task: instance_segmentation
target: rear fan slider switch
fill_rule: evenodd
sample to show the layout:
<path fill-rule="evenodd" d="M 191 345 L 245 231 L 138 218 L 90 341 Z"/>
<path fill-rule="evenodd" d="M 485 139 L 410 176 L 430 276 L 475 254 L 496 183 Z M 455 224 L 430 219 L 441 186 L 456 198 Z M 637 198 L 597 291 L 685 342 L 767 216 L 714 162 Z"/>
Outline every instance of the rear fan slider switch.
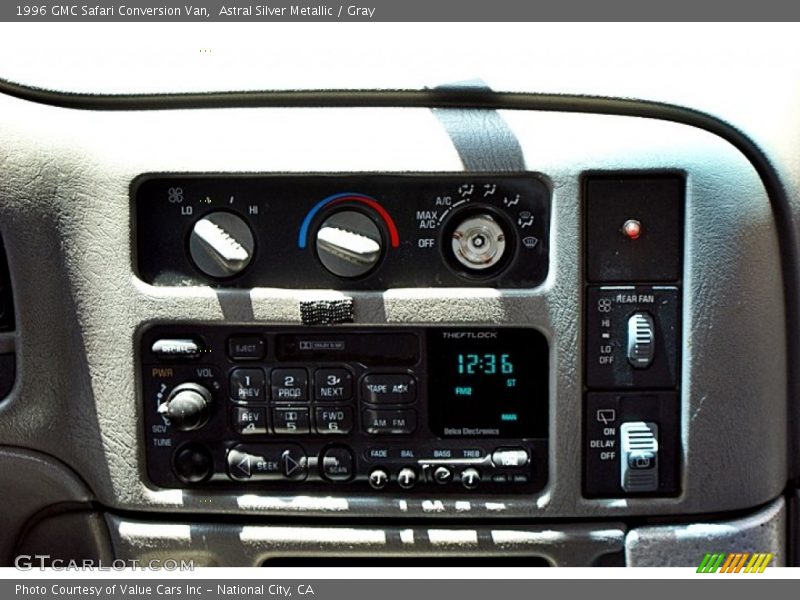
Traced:
<path fill-rule="evenodd" d="M 640 369 L 649 368 L 653 361 L 655 353 L 655 329 L 653 317 L 645 312 L 637 312 L 629 317 L 627 325 L 627 357 L 628 361 L 633 368 Z"/>

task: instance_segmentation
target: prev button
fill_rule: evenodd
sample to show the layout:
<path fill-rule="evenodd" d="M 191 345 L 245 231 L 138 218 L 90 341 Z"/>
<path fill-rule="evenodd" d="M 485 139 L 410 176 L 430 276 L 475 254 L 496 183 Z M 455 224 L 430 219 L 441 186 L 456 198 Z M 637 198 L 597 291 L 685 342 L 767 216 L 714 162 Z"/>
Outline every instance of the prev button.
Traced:
<path fill-rule="evenodd" d="M 257 402 L 265 402 L 265 374 L 263 370 L 258 368 L 239 368 L 232 371 L 229 379 L 230 387 L 230 396 L 233 400 L 244 403 Z"/>
<path fill-rule="evenodd" d="M 376 435 L 406 435 L 414 432 L 417 424 L 417 418 L 415 410 L 365 410 L 362 414 L 362 419 L 364 428 L 369 434 Z"/>

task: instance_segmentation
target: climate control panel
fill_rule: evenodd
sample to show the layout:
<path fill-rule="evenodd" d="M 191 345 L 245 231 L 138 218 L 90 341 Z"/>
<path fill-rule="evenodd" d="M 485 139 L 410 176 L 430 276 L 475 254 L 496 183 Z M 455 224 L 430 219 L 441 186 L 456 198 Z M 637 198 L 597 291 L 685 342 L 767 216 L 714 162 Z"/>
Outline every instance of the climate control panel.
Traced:
<path fill-rule="evenodd" d="M 149 478 L 162 487 L 213 486 L 265 486 L 269 489 L 328 489 L 333 485 L 358 490 L 466 492 L 479 489 L 493 494 L 539 490 L 546 484 L 549 388 L 548 345 L 544 334 L 532 328 L 366 328 L 356 327 L 315 328 L 203 325 L 157 325 L 142 332 L 140 343 L 143 407 Z"/>
<path fill-rule="evenodd" d="M 138 273 L 144 281 L 158 285 L 206 284 L 249 288 L 256 287 L 382 289 L 393 287 L 471 286 L 521 288 L 537 286 L 548 273 L 549 190 L 543 181 L 534 175 L 402 175 L 144 175 L 134 183 Z"/>

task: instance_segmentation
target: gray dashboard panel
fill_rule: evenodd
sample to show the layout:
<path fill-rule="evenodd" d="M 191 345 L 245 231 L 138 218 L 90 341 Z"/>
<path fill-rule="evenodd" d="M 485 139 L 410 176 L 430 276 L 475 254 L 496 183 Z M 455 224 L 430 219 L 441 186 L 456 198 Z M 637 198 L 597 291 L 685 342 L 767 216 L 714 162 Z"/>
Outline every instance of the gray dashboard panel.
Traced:
<path fill-rule="evenodd" d="M 452 527 L 336 526 L 283 526 L 247 524 L 179 522 L 164 524 L 128 519 L 110 514 L 106 518 L 116 558 L 143 562 L 177 560 L 194 561 L 196 566 L 269 566 L 269 559 L 320 559 L 333 558 L 360 559 L 468 557 L 472 558 L 499 556 L 504 558 L 543 559 L 551 566 L 589 566 L 603 555 L 620 553 L 624 550 L 625 527 L 618 523 L 595 525 L 564 525 L 556 527 Z"/>
<path fill-rule="evenodd" d="M 551 566 L 590 566 L 603 555 L 624 552 L 624 565 L 635 567 L 697 567 L 706 553 L 723 552 L 772 553 L 771 566 L 786 566 L 786 505 L 782 498 L 745 517 L 726 521 L 701 520 L 690 524 L 658 525 L 635 528 L 629 531 L 621 523 L 584 524 L 532 527 L 502 526 L 397 527 L 380 525 L 316 526 L 180 522 L 166 524 L 143 521 L 107 514 L 106 518 L 116 559 L 141 561 L 193 560 L 196 566 L 268 566 L 271 558 L 324 559 L 316 566 L 325 566 L 324 558 L 360 559 L 463 557 L 543 558 Z"/>
<path fill-rule="evenodd" d="M 771 566 L 786 566 L 788 562 L 786 537 L 787 517 L 786 502 L 781 498 L 754 513 L 734 520 L 717 522 L 694 522 L 690 524 L 663 526 L 649 526 L 632 529 L 626 535 L 625 543 L 626 565 L 634 567 L 698 566 L 705 554 L 727 550 L 733 553 L 773 553 Z"/>
<path fill-rule="evenodd" d="M 154 288 L 133 276 L 129 184 L 142 172 L 357 172 L 457 171 L 462 168 L 453 145 L 432 112 L 422 109 L 231 109 L 100 113 L 54 108 L 0 96 L 0 224 L 7 248 L 18 307 L 20 384 L 0 409 L 0 442 L 35 449 L 57 456 L 81 475 L 104 505 L 129 510 L 459 517 L 612 517 L 716 511 L 753 507 L 779 496 L 786 481 L 787 409 L 783 293 L 775 226 L 765 191 L 754 169 L 732 145 L 707 132 L 668 122 L 630 117 L 514 111 L 502 113 L 523 148 L 526 170 L 544 173 L 552 185 L 551 272 L 544 285 L 525 291 L 405 289 L 355 294 L 357 324 L 458 322 L 532 325 L 543 330 L 551 341 L 552 365 L 550 486 L 536 497 L 485 498 L 477 494 L 455 500 L 365 494 L 355 498 L 320 496 L 271 497 L 264 489 L 242 496 L 154 489 L 146 483 L 136 396 L 135 334 L 145 322 L 178 320 L 298 323 L 298 300 L 337 295 L 329 290 L 299 292 L 266 288 L 219 295 L 209 288 Z M 681 169 L 687 176 L 687 216 L 683 327 L 690 342 L 683 348 L 683 493 L 676 498 L 591 500 L 581 498 L 580 428 L 582 364 L 579 179 L 584 171 Z"/>

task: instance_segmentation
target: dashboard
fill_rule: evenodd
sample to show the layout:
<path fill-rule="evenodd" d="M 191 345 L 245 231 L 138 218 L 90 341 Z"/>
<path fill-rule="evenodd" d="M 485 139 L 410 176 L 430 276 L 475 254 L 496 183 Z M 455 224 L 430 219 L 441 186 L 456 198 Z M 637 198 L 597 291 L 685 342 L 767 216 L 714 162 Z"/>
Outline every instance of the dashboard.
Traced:
<path fill-rule="evenodd" d="M 760 103 L 724 95 L 698 101 L 691 73 L 672 90 L 630 96 L 625 84 L 601 95 L 592 79 L 557 92 L 528 83 L 506 65 L 497 84 L 325 89 L 210 89 L 205 93 L 138 89 L 135 76 L 124 96 L 97 85 L 88 94 L 39 81 L 0 80 L 0 230 L 7 259 L 0 340 L 0 469 L 8 532 L 0 546 L 6 563 L 20 552 L 131 559 L 185 556 L 207 565 L 363 564 L 464 559 L 537 566 L 697 565 L 706 550 L 774 553 L 776 565 L 794 564 L 797 418 L 798 150 L 797 80 L 774 66 L 781 78 Z M 710 45 L 704 59 L 721 60 Z"/>

